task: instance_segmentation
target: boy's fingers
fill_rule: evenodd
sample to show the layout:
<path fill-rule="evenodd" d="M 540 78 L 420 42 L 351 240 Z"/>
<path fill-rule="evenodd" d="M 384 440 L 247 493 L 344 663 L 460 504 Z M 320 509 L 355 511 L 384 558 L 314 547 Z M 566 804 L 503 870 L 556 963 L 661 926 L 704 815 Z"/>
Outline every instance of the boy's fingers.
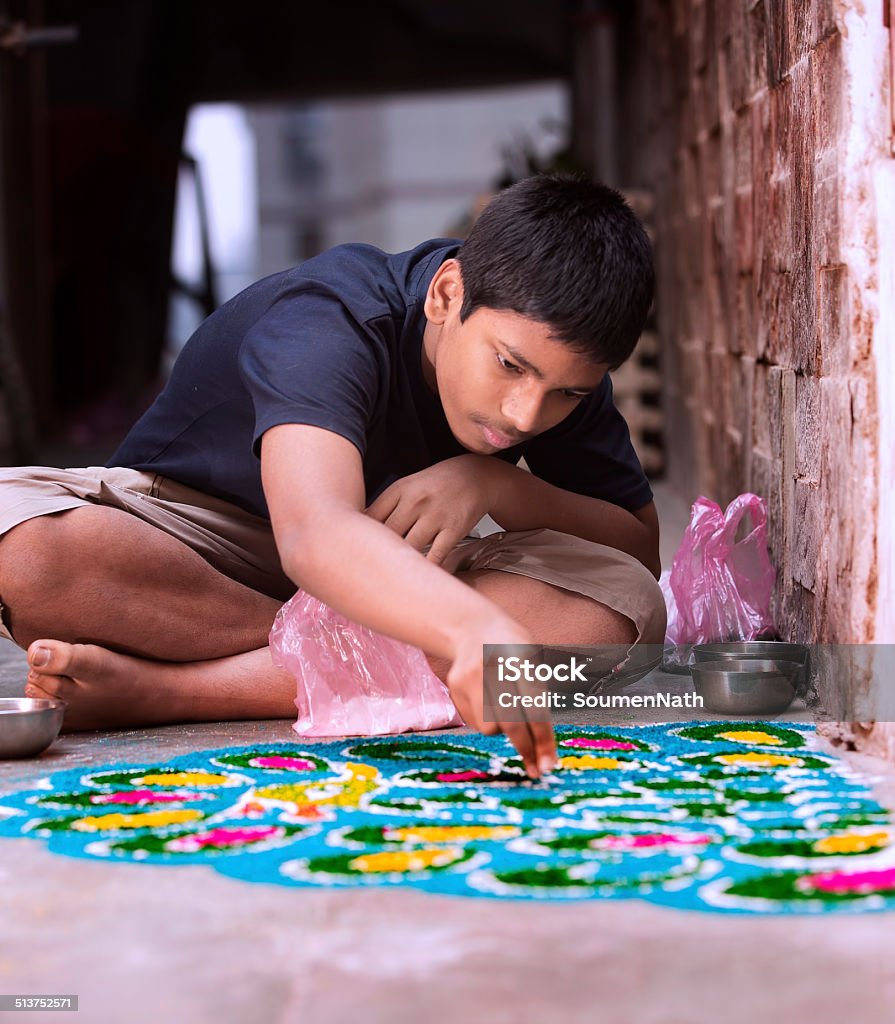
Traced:
<path fill-rule="evenodd" d="M 367 515 L 383 523 L 393 513 L 397 506 L 399 501 L 399 494 L 396 488 L 389 487 L 370 504 L 365 511 Z"/>
<path fill-rule="evenodd" d="M 427 555 L 428 559 L 438 565 L 441 565 L 457 543 L 459 539 L 455 534 L 443 531 L 435 538 Z"/>
<path fill-rule="evenodd" d="M 530 722 L 529 727 L 533 737 L 538 765 L 541 774 L 548 774 L 555 769 L 557 761 L 557 755 L 555 737 L 551 724 L 547 722 Z"/>
<path fill-rule="evenodd" d="M 533 779 L 539 778 L 540 774 L 537 761 L 534 739 L 530 730 L 530 723 L 524 722 L 505 722 L 501 724 L 504 732 L 513 744 L 521 756 L 527 773 Z"/>
<path fill-rule="evenodd" d="M 410 529 L 404 535 L 404 540 L 417 551 L 422 551 L 430 545 L 434 545 L 435 539 L 435 531 L 427 524 L 424 521 L 420 520 L 411 525 Z"/>

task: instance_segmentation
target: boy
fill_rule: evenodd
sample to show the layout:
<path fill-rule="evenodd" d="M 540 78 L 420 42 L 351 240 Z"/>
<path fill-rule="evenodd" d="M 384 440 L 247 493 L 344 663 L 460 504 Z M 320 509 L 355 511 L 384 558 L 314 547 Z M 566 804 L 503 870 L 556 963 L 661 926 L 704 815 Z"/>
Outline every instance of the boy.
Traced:
<path fill-rule="evenodd" d="M 495 197 L 463 244 L 441 238 L 394 257 L 367 246 L 343 246 L 250 287 L 211 316 L 185 346 L 162 393 L 104 468 L 86 470 L 12 469 L 0 473 L 0 590 L 4 634 L 29 650 L 28 694 L 66 699 L 69 730 L 184 721 L 292 717 L 295 680 L 272 666 L 265 644 L 277 608 L 299 586 L 357 622 L 424 649 L 468 724 L 509 735 L 533 778 L 555 764 L 555 746 L 549 724 L 482 722 L 482 645 L 487 642 L 556 644 L 662 642 L 666 616 L 658 585 L 658 526 L 651 493 L 612 400 L 608 371 L 627 359 L 641 331 L 653 294 L 652 255 L 642 227 L 617 192 L 578 179 L 537 175 Z M 475 541 L 463 540 L 487 512 L 508 532 Z M 524 454 L 531 474 L 514 466 Z"/>

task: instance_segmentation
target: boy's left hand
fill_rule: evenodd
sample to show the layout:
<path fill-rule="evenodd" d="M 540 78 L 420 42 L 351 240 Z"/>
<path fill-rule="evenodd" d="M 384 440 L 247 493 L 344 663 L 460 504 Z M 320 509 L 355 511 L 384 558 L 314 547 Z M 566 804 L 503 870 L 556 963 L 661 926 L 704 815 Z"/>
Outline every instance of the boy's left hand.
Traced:
<path fill-rule="evenodd" d="M 490 457 L 470 454 L 451 458 L 397 481 L 386 489 L 366 510 L 367 514 L 399 534 L 415 549 L 421 551 L 428 547 L 427 559 L 440 565 L 450 552 L 493 507 L 494 489 L 507 472 L 515 468 Z"/>

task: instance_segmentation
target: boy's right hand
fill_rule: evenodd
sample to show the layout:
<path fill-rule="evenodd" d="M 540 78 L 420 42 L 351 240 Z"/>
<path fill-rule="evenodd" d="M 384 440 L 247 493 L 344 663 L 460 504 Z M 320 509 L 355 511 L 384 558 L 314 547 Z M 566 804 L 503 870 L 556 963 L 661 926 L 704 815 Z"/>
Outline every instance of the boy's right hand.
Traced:
<path fill-rule="evenodd" d="M 490 631 L 487 639 L 478 630 L 459 644 L 446 680 L 450 695 L 457 709 L 467 725 L 487 735 L 503 732 L 521 755 L 527 773 L 533 780 L 553 771 L 557 763 L 557 756 L 554 733 L 551 723 L 524 720 L 506 721 L 484 721 L 483 644 L 488 643 L 532 644 L 532 640 L 514 622 L 495 633 L 501 640 L 491 639 L 495 634 Z"/>

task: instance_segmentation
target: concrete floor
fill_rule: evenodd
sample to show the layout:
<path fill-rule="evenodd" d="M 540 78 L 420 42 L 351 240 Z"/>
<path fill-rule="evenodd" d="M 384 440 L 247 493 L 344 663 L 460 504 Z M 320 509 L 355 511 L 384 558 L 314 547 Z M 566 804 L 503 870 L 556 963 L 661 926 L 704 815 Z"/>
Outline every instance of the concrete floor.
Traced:
<path fill-rule="evenodd" d="M 452 898 L 411 891 L 310 891 L 236 882 L 203 868 L 94 863 L 51 855 L 35 840 L 1 840 L 0 853 L 0 994 L 79 994 L 78 1019 L 87 1022 L 204 1024 L 365 1021 L 369 1024 L 463 1021 L 523 1024 L 615 1020 L 628 1024 L 696 1024 L 723 1019 L 731 1024 L 751 1024 L 771 1017 L 792 1024 L 837 1024 L 846 1019 L 876 1024 L 895 1021 L 895 968 L 890 947 L 892 915 L 754 918 L 675 911 L 634 900 L 557 905 Z M 288 721 L 178 727 L 63 737 L 38 760 L 0 762 L 0 792 L 25 787 L 42 774 L 67 767 L 149 757 L 160 760 L 200 748 L 294 739 Z M 0 641 L 0 694 L 21 693 L 24 679 L 22 652 Z M 895 772 L 867 758 L 852 757 L 859 766 L 880 777 L 879 796 L 895 806 Z M 32 1013 L 28 1020 L 59 1019 L 59 1015 Z"/>

